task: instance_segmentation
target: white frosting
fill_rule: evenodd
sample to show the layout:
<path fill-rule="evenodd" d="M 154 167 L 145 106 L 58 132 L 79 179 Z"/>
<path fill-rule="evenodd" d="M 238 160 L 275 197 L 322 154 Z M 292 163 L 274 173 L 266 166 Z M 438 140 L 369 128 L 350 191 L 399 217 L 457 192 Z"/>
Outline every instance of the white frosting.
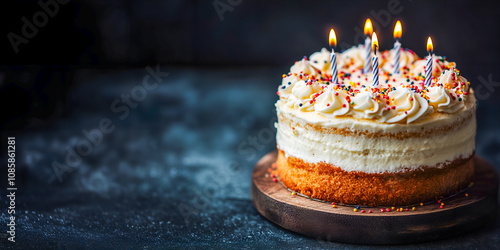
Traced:
<path fill-rule="evenodd" d="M 362 73 L 364 50 L 362 45 L 350 48 L 338 55 L 339 85 L 333 84 L 325 91 L 320 87 L 330 83 L 331 74 L 328 63 L 330 52 L 325 48 L 311 55 L 311 60 L 305 58 L 295 63 L 291 68 L 291 72 L 285 76 L 278 90 L 280 97 L 289 106 L 305 112 L 315 112 L 326 117 L 348 116 L 366 119 L 374 119 L 381 123 L 411 123 L 423 118 L 434 112 L 451 113 L 457 112 L 464 107 L 463 103 L 468 97 L 469 84 L 466 79 L 459 75 L 459 71 L 455 69 L 455 63 L 446 61 L 443 57 L 433 55 L 433 72 L 434 78 L 430 87 L 423 86 L 425 59 L 421 60 L 410 50 L 401 50 L 402 64 L 402 74 L 392 77 L 393 66 L 386 66 L 392 62 L 395 51 L 385 51 L 380 54 L 381 65 L 387 65 L 380 70 L 379 86 L 373 87 L 372 73 L 366 74 Z"/>
<path fill-rule="evenodd" d="M 313 53 L 310 57 L 310 62 L 313 67 L 322 71 L 326 72 L 330 67 L 330 61 L 331 51 L 328 51 L 326 48 L 322 48 L 321 51 Z"/>
<path fill-rule="evenodd" d="M 314 68 L 311 64 L 310 61 L 305 58 L 301 60 L 296 62 L 290 69 L 290 72 L 293 73 L 300 74 L 304 74 L 316 76 L 318 75 L 318 69 Z"/>
<path fill-rule="evenodd" d="M 317 97 L 316 103 L 314 106 L 315 110 L 320 114 L 326 117 L 332 117 L 344 115 L 349 111 L 349 105 L 346 99 L 347 95 L 341 91 L 335 91 L 332 87 L 328 87 L 324 92 Z"/>
<path fill-rule="evenodd" d="M 424 115 L 433 112 L 433 108 L 428 105 L 427 100 L 420 95 L 415 93 L 411 91 L 407 88 L 400 88 L 393 91 L 388 94 L 391 99 L 392 99 L 395 106 L 396 115 L 384 121 L 390 123 L 402 122 L 405 118 L 407 123 L 411 123 L 419 118 Z"/>

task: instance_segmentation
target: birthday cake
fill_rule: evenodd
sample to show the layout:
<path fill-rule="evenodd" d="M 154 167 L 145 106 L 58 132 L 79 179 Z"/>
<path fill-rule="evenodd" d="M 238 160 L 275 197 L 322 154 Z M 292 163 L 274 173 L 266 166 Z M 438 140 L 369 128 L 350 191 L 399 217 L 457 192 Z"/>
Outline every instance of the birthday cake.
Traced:
<path fill-rule="evenodd" d="M 471 183 L 474 173 L 474 163 L 476 123 L 475 113 L 476 101 L 469 82 L 464 78 L 454 62 L 450 62 L 444 57 L 433 55 L 430 68 L 427 59 L 421 59 L 409 49 L 391 50 L 378 52 L 378 83 L 374 82 L 372 66 L 369 72 L 363 69 L 367 58 L 365 45 L 359 45 L 336 54 L 337 81 L 332 79 L 331 51 L 323 49 L 295 63 L 283 78 L 278 90 L 279 99 L 276 103 L 277 115 L 277 174 L 281 182 L 293 191 L 321 200 L 346 204 L 376 206 L 381 205 L 408 205 L 437 200 L 461 191 Z M 399 74 L 394 74 L 395 56 L 399 58 Z"/>

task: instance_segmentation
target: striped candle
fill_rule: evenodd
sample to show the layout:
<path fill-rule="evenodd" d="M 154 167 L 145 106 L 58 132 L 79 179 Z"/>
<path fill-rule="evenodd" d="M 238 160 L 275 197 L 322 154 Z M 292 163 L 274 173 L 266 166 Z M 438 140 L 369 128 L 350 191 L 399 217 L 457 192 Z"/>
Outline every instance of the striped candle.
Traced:
<path fill-rule="evenodd" d="M 429 53 L 429 56 L 426 57 L 427 61 L 426 62 L 425 82 L 425 86 L 429 87 L 431 83 L 431 76 L 433 64 L 432 61 L 432 57 Z"/>
<path fill-rule="evenodd" d="M 331 64 L 332 78 L 331 82 L 337 84 L 338 82 L 337 63 L 336 59 L 336 55 L 333 48 L 332 47 L 331 58 Z"/>
<path fill-rule="evenodd" d="M 378 46 L 378 40 L 375 32 L 373 32 L 372 39 L 372 49 L 374 54 L 372 60 L 373 81 L 373 85 L 374 87 L 379 85 L 379 75 L 378 58 L 376 54 L 376 53 Z"/>
<path fill-rule="evenodd" d="M 363 72 L 364 74 L 368 74 L 368 73 L 370 70 L 370 59 L 372 50 L 371 47 L 371 40 L 368 36 L 365 40 L 365 60 Z"/>
<path fill-rule="evenodd" d="M 431 83 L 432 71 L 432 67 L 433 63 L 432 60 L 432 56 L 433 46 L 431 38 L 429 36 L 427 43 L 427 50 L 429 54 L 427 58 L 426 64 L 425 81 L 425 86 L 429 87 Z"/>
<path fill-rule="evenodd" d="M 332 71 L 332 83 L 337 84 L 338 84 L 338 77 L 337 68 L 336 55 L 334 49 L 336 45 L 337 41 L 336 42 L 336 37 L 335 33 L 333 29 L 330 30 L 329 39 L 329 43 L 332 50 L 331 54 L 330 67 Z"/>
<path fill-rule="evenodd" d="M 400 73 L 400 58 L 401 42 L 400 44 L 398 40 L 394 43 L 395 56 L 394 69 L 394 73 L 395 75 L 399 75 Z"/>
<path fill-rule="evenodd" d="M 372 59 L 373 71 L 373 85 L 374 87 L 379 85 L 379 73 L 378 62 L 378 58 L 375 53 Z"/>
<path fill-rule="evenodd" d="M 395 26 L 393 35 L 394 35 L 395 40 L 396 40 L 394 44 L 395 55 L 394 62 L 393 67 L 394 65 L 394 69 L 393 73 L 396 75 L 399 75 L 400 73 L 400 58 L 401 44 L 399 41 L 400 38 L 402 34 L 402 26 L 400 21 L 398 20 Z"/>

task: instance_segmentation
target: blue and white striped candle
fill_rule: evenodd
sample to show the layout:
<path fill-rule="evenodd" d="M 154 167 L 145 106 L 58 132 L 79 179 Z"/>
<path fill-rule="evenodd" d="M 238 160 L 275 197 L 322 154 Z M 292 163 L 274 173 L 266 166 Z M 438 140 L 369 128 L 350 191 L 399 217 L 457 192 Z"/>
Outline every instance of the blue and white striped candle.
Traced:
<path fill-rule="evenodd" d="M 332 78 L 331 82 L 335 84 L 338 84 L 338 79 L 337 66 L 336 55 L 334 49 L 336 45 L 337 41 L 336 42 L 336 37 L 335 33 L 333 29 L 330 30 L 329 39 L 329 43 L 332 51 L 331 54 L 330 67 L 332 71 Z"/>
<path fill-rule="evenodd" d="M 336 84 L 338 83 L 338 79 L 337 66 L 336 55 L 332 47 L 331 58 L 331 63 L 332 79 L 332 83 Z"/>
<path fill-rule="evenodd" d="M 377 57 L 375 53 L 372 59 L 373 71 L 373 86 L 378 86 L 379 84 L 379 76 L 378 59 L 378 55 Z"/>
<path fill-rule="evenodd" d="M 399 75 L 400 73 L 400 58 L 401 44 L 399 41 L 400 38 L 402 34 L 402 26 L 400 21 L 398 20 L 395 26 L 393 35 L 396 40 L 394 44 L 395 55 L 394 62 L 393 67 L 394 65 L 394 69 L 393 73 L 396 75 Z"/>
<path fill-rule="evenodd" d="M 373 55 L 372 62 L 373 80 L 373 85 L 374 87 L 379 85 L 379 73 L 378 58 L 376 54 L 376 53 L 378 46 L 378 40 L 375 32 L 373 32 L 372 39 L 372 45 Z"/>
<path fill-rule="evenodd" d="M 427 50 L 429 54 L 426 58 L 427 59 L 426 63 L 425 82 L 425 86 L 429 87 L 431 83 L 432 71 L 433 64 L 432 60 L 432 56 L 433 46 L 431 38 L 429 36 L 427 43 Z"/>
<path fill-rule="evenodd" d="M 401 43 L 398 42 L 400 41 L 396 41 L 394 44 L 395 55 L 394 68 L 394 72 L 393 70 L 394 75 L 399 75 L 400 73 L 400 57 Z"/>
<path fill-rule="evenodd" d="M 365 23 L 364 29 L 364 33 L 366 37 L 365 42 L 365 57 L 363 71 L 364 74 L 368 74 L 370 71 L 370 66 L 371 66 L 370 62 L 372 49 L 370 36 L 371 38 L 373 31 L 373 29 L 372 24 L 370 19 L 368 18 Z"/>
<path fill-rule="evenodd" d="M 364 74 L 368 74 L 370 72 L 371 66 L 370 61 L 372 49 L 371 48 L 371 40 L 368 36 L 365 40 L 365 61 L 363 71 Z"/>

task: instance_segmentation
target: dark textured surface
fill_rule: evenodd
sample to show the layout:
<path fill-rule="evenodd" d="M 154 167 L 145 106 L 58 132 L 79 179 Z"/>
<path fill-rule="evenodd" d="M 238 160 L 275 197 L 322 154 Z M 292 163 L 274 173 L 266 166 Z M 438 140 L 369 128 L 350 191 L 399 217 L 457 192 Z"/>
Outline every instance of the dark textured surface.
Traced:
<path fill-rule="evenodd" d="M 258 159 L 275 148 L 273 123 L 275 118 L 274 103 L 277 97 L 275 93 L 281 75 L 287 68 L 248 68 L 226 69 L 188 68 L 161 68 L 170 74 L 154 89 L 122 120 L 110 108 L 113 101 L 140 84 L 147 73 L 145 69 L 116 70 L 112 71 L 82 70 L 75 73 L 76 87 L 69 92 L 68 114 L 55 122 L 31 121 L 31 126 L 21 131 L 6 132 L 1 136 L 4 146 L 6 136 L 17 136 L 17 232 L 15 245 L 6 240 L 5 226 L 1 226 L 1 247 L 36 248 L 140 248 L 189 247 L 258 248 L 317 248 L 332 247 L 365 248 L 366 246 L 332 243 L 309 238 L 285 230 L 264 219 L 252 206 L 250 198 L 251 173 Z M 484 104 L 498 102 L 489 99 L 479 103 L 478 118 L 477 152 L 498 169 L 500 165 L 499 147 L 500 143 L 498 106 Z M 113 132 L 103 136 L 102 142 L 69 173 L 64 173 L 60 182 L 52 166 L 53 162 L 65 163 L 67 146 L 73 148 L 86 137 L 80 131 L 96 128 L 102 118 L 110 118 L 116 127 Z M 493 222 L 490 226 L 460 237 L 410 246 L 395 246 L 407 248 L 453 247 L 462 248 L 499 248 L 500 222 Z M 1 182 L 0 225 L 7 224 L 5 174 Z"/>

